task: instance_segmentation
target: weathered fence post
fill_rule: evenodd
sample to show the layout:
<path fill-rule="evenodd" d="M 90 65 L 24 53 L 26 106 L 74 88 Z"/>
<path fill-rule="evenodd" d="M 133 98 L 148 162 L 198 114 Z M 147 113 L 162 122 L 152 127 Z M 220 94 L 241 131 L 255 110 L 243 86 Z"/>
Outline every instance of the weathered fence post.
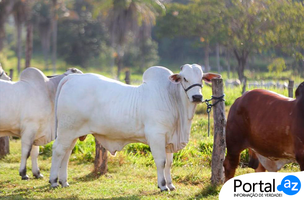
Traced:
<path fill-rule="evenodd" d="M 125 73 L 125 82 L 126 84 L 130 84 L 131 81 L 130 76 L 130 70 L 127 70 Z"/>
<path fill-rule="evenodd" d="M 225 126 L 226 122 L 225 111 L 225 105 L 224 101 L 220 101 L 218 99 L 214 99 L 212 104 L 215 104 L 213 108 L 214 128 L 214 141 L 213 145 L 212 162 L 212 170 L 211 183 L 215 185 L 218 185 L 223 183 L 224 179 L 223 168 L 223 164 L 225 153 L 225 145 L 226 147 L 225 138 Z M 213 97 L 220 97 L 224 95 L 223 84 L 223 79 L 219 78 L 221 79 L 212 79 L 212 93 Z M 218 103 L 215 102 L 219 101 Z"/>
<path fill-rule="evenodd" d="M 245 76 L 242 82 L 243 84 L 242 90 L 242 94 L 244 94 L 246 92 L 247 82 L 247 77 Z"/>
<path fill-rule="evenodd" d="M 9 137 L 7 136 L 3 137 L 0 137 L 0 159 L 4 157 L 5 156 L 10 153 L 9 148 Z"/>
<path fill-rule="evenodd" d="M 108 159 L 107 150 L 100 144 L 96 138 L 95 139 L 95 145 L 96 145 L 94 166 L 94 173 L 97 175 L 101 175 L 106 173 L 107 171 L 107 163 Z"/>
<path fill-rule="evenodd" d="M 10 69 L 9 72 L 9 76 L 11 79 L 12 82 L 13 80 L 13 69 Z"/>
<path fill-rule="evenodd" d="M 294 82 L 293 80 L 289 80 L 288 87 L 288 96 L 291 98 L 293 98 L 293 94 Z"/>

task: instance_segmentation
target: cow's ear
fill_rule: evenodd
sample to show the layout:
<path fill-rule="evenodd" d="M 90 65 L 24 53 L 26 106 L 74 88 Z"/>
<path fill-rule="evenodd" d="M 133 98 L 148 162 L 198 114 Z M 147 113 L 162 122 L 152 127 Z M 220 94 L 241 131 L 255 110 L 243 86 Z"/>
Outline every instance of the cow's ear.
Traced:
<path fill-rule="evenodd" d="M 203 76 L 203 80 L 208 83 L 211 83 L 211 80 L 215 78 L 221 78 L 221 75 L 220 74 L 210 73 L 204 73 Z"/>
<path fill-rule="evenodd" d="M 180 83 L 181 79 L 181 76 L 178 74 L 174 74 L 170 76 L 169 75 L 169 79 L 172 83 L 176 84 Z"/>

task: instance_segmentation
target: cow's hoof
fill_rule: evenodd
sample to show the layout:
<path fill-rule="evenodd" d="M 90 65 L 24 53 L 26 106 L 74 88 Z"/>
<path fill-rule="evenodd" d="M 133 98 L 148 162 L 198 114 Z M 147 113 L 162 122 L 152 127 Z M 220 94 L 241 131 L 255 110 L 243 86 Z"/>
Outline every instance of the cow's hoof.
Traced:
<path fill-rule="evenodd" d="M 22 180 L 28 180 L 29 178 L 29 176 L 28 175 L 24 175 L 23 177 L 22 175 Z"/>
<path fill-rule="evenodd" d="M 65 187 L 69 187 L 69 185 L 67 181 L 64 182 L 60 181 L 59 182 L 63 188 Z"/>
<path fill-rule="evenodd" d="M 37 175 L 33 174 L 36 179 L 42 179 L 44 176 L 43 175 L 39 173 L 38 175 L 36 174 Z"/>
<path fill-rule="evenodd" d="M 170 190 L 170 191 L 174 191 L 176 189 L 174 185 L 173 184 L 169 184 L 168 187 Z"/>
<path fill-rule="evenodd" d="M 55 188 L 59 187 L 59 184 L 57 183 L 51 183 L 51 188 Z"/>
<path fill-rule="evenodd" d="M 157 187 L 160 188 L 161 192 L 168 191 L 169 191 L 169 188 L 166 186 L 162 186 L 164 187 Z"/>

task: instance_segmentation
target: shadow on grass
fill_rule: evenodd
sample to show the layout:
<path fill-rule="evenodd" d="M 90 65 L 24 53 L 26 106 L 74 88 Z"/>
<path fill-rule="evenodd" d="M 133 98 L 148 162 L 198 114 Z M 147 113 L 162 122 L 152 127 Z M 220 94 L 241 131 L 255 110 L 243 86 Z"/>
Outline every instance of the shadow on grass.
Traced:
<path fill-rule="evenodd" d="M 90 173 L 86 175 L 81 177 L 73 178 L 77 183 L 79 181 L 84 182 L 88 182 L 93 181 L 101 177 L 101 176 L 105 176 L 105 174 L 99 174 L 94 172 L 90 172 Z"/>
<path fill-rule="evenodd" d="M 195 195 L 195 199 L 203 199 L 210 196 L 215 196 L 219 195 L 222 185 L 218 186 L 213 185 L 213 184 L 210 183 L 206 185 L 205 185 L 203 190 L 202 188 L 202 191 Z"/>
<path fill-rule="evenodd" d="M 59 188 L 55 188 L 57 189 L 51 188 L 49 184 L 46 185 L 40 186 L 41 187 L 27 188 L 17 189 L 13 191 L 13 193 L 6 195 L 1 193 L 1 190 L 0 193 L 0 199 L 7 199 L 11 200 L 18 199 L 43 199 L 43 198 L 36 196 L 38 197 L 33 197 L 32 195 L 28 197 L 29 193 L 34 194 L 32 193 L 37 193 L 38 196 L 40 194 L 38 193 L 43 193 L 48 192 L 52 193 L 53 190 L 61 189 Z M 105 198 L 101 198 L 99 197 L 92 200 L 110 200 L 108 199 L 115 200 L 140 200 L 141 198 L 140 196 L 132 195 L 130 196 L 113 197 Z M 83 199 L 83 197 L 79 197 L 76 195 L 70 194 L 72 195 L 68 195 L 63 198 L 56 198 L 48 197 L 44 199 L 53 199 L 72 200 Z"/>

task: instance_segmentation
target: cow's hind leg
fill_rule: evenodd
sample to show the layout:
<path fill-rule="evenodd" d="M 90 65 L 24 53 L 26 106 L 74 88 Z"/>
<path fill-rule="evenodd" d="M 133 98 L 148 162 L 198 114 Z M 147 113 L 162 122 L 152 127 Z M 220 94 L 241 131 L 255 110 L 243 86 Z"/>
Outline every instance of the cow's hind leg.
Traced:
<path fill-rule="evenodd" d="M 22 180 L 28 180 L 29 177 L 28 176 L 26 173 L 26 163 L 27 159 L 30 155 L 32 144 L 33 143 L 31 139 L 27 137 L 27 134 L 25 134 L 21 139 L 21 145 L 22 149 L 21 150 L 21 161 L 20 165 L 19 174 L 21 176 Z"/>
<path fill-rule="evenodd" d="M 39 178 L 43 178 L 43 176 L 40 172 L 40 170 L 38 166 L 38 160 L 39 150 L 39 146 L 32 145 L 32 148 L 30 156 L 31 156 L 32 164 L 32 172 L 34 177 L 38 179 Z"/>
<path fill-rule="evenodd" d="M 72 141 L 69 143 L 70 145 L 66 145 L 68 141 L 61 141 L 63 138 L 58 137 L 55 141 L 53 145 L 52 162 L 50 173 L 50 177 L 49 182 L 53 188 L 57 187 L 59 186 L 57 182 L 58 180 L 58 176 L 61 164 L 63 159 L 67 153 L 70 147 L 71 146 Z"/>
<path fill-rule="evenodd" d="M 68 171 L 68 164 L 69 160 L 72 150 L 74 147 L 77 140 L 76 138 L 72 143 L 69 150 L 68 150 L 61 163 L 61 165 L 59 171 L 59 182 L 62 186 L 63 187 L 68 187 L 69 185 L 67 181 Z"/>
<path fill-rule="evenodd" d="M 173 161 L 173 153 L 167 153 L 166 156 L 165 174 L 166 182 L 167 182 L 167 186 L 171 191 L 175 190 L 175 186 L 172 183 L 171 172 L 171 168 Z"/>

